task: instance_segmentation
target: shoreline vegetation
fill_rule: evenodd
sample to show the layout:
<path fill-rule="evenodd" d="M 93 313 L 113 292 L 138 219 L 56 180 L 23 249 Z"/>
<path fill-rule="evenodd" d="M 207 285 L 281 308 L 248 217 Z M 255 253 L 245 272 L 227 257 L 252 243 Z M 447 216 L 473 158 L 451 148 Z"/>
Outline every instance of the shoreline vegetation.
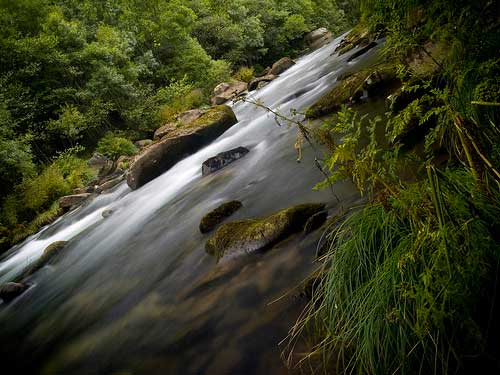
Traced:
<path fill-rule="evenodd" d="M 500 368 L 498 332 L 498 303 L 500 184 L 498 144 L 498 129 L 500 93 L 499 62 L 500 38 L 497 8 L 493 2 L 377 1 L 360 1 L 360 21 L 340 47 L 347 49 L 352 42 L 367 46 L 378 34 L 385 37 L 383 68 L 369 69 L 349 76 L 307 112 L 310 118 L 334 113 L 315 133 L 330 147 L 324 167 L 331 175 L 320 187 L 350 178 L 369 201 L 363 208 L 347 213 L 326 234 L 320 259 L 324 267 L 308 281 L 310 303 L 290 334 L 289 350 L 293 362 L 318 372 L 336 369 L 342 373 L 386 374 L 499 372 Z M 394 77 L 400 82 L 387 97 L 386 112 L 383 116 L 360 116 L 356 107 L 374 84 L 381 83 L 374 91 L 386 98 L 384 90 Z M 314 343 L 308 356 L 294 356 L 293 346 L 305 338 Z"/>
<path fill-rule="evenodd" d="M 327 178 L 314 188 L 327 189 L 338 181 L 351 180 L 366 198 L 366 205 L 328 220 L 322 206 L 294 223 L 281 212 L 258 221 L 236 223 L 247 238 L 228 238 L 237 232 L 232 222 L 224 224 L 212 235 L 210 252 L 220 257 L 243 252 L 250 242 L 258 250 L 270 245 L 258 227 L 280 217 L 272 244 L 285 234 L 305 231 L 303 222 L 315 216 L 324 233 L 317 260 L 323 266 L 306 281 L 305 292 L 310 302 L 291 331 L 284 353 L 290 367 L 302 367 L 314 373 L 329 372 L 367 374 L 438 374 L 500 371 L 497 275 L 500 271 L 500 129 L 500 59 L 499 11 L 494 1 L 354 0 L 342 2 L 323 0 L 279 1 L 146 1 L 25 1 L 17 2 L 1 1 L 0 138 L 1 178 L 0 253 L 59 217 L 62 213 L 123 181 L 129 167 L 141 180 L 139 186 L 160 174 L 177 159 L 172 144 L 188 154 L 207 142 L 193 145 L 188 137 L 180 147 L 174 137 L 207 132 L 219 122 L 213 113 L 222 111 L 229 119 L 224 129 L 235 124 L 234 114 L 223 102 L 243 96 L 247 89 L 261 88 L 295 63 L 291 59 L 351 28 L 335 52 L 340 55 L 353 51 L 352 59 L 377 46 L 382 37 L 381 61 L 372 67 L 340 76 L 334 89 L 307 110 L 304 122 L 291 121 L 305 140 L 322 143 L 327 151 L 319 166 Z M 241 206 L 239 201 L 236 208 L 218 207 L 210 231 Z M 360 114 L 361 106 L 376 99 L 381 113 Z M 217 169 L 243 155 L 217 155 Z M 140 169 L 151 157 L 162 159 L 154 170 Z M 309 342 L 307 354 L 293 351 Z"/>

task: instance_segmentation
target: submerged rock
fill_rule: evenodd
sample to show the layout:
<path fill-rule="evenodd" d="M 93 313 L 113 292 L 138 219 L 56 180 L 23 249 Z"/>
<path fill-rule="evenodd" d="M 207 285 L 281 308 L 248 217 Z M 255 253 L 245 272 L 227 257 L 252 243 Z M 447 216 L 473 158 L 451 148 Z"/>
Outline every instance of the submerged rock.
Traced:
<path fill-rule="evenodd" d="M 45 248 L 41 257 L 28 268 L 22 275 L 21 280 L 33 274 L 39 270 L 46 265 L 55 262 L 63 249 L 65 248 L 68 243 L 67 241 L 56 241 Z"/>
<path fill-rule="evenodd" d="M 1 299 L 6 303 L 8 303 L 21 294 L 28 288 L 28 287 L 29 286 L 22 283 L 10 282 L 0 286 L 0 299 Z"/>
<path fill-rule="evenodd" d="M 317 29 L 310 32 L 305 36 L 304 40 L 306 44 L 311 50 L 315 50 L 320 48 L 327 44 L 331 41 L 333 37 L 331 32 L 326 28 L 322 27 Z"/>
<path fill-rule="evenodd" d="M 290 58 L 288 57 L 284 57 L 279 60 L 273 64 L 268 74 L 271 75 L 276 75 L 276 76 L 281 74 L 288 69 L 294 65 L 295 65 L 295 62 Z"/>
<path fill-rule="evenodd" d="M 103 218 L 107 218 L 111 216 L 114 212 L 112 209 L 107 209 L 102 212 L 102 216 Z"/>
<path fill-rule="evenodd" d="M 222 152 L 213 157 L 208 159 L 203 163 L 202 168 L 202 175 L 204 176 L 214 172 L 223 168 L 229 164 L 245 156 L 249 151 L 246 147 L 239 147 L 228 151 Z"/>
<path fill-rule="evenodd" d="M 236 221 L 224 224 L 219 228 L 206 243 L 206 252 L 219 258 L 230 258 L 263 250 L 268 248 L 292 234 L 303 230 L 305 224 L 310 217 L 325 209 L 325 204 L 304 204 L 282 210 L 270 216 L 264 218 Z"/>
<path fill-rule="evenodd" d="M 239 81 L 235 82 L 227 83 L 222 83 L 216 86 L 214 90 L 214 95 L 211 99 L 211 105 L 218 105 L 223 104 L 235 97 L 239 95 L 247 90 L 247 83 Z"/>
<path fill-rule="evenodd" d="M 201 220 L 199 227 L 201 233 L 207 233 L 213 230 L 218 225 L 223 222 L 226 218 L 230 216 L 243 206 L 240 201 L 229 201 L 219 206 L 212 211 L 205 215 Z"/>
<path fill-rule="evenodd" d="M 80 194 L 77 194 L 65 196 L 60 198 L 59 201 L 59 206 L 64 209 L 67 209 L 75 206 L 80 204 L 92 195 L 91 193 L 84 193 Z"/>
<path fill-rule="evenodd" d="M 177 129 L 157 143 L 143 150 L 135 159 L 128 171 L 127 178 L 128 185 L 133 189 L 137 189 L 160 175 L 169 169 L 179 161 L 203 147 L 221 135 L 232 126 L 237 123 L 237 119 L 230 107 L 226 106 L 218 106 L 212 108 L 206 112 L 199 118 L 188 125 Z"/>
<path fill-rule="evenodd" d="M 267 84 L 277 78 L 277 76 L 272 74 L 268 74 L 254 79 L 248 84 L 248 88 L 251 92 L 252 91 L 260 87 L 262 87 L 262 84 L 265 83 Z"/>

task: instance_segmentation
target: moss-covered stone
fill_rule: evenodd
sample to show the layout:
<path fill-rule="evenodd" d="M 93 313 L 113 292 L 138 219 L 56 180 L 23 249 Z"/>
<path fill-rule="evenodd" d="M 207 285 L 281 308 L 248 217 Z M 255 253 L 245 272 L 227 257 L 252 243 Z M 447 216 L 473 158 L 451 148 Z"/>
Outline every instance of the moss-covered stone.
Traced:
<path fill-rule="evenodd" d="M 198 118 L 185 126 L 175 129 L 160 141 L 145 149 L 135 159 L 128 172 L 127 179 L 128 185 L 133 189 L 137 189 L 160 175 L 169 169 L 178 162 L 187 156 L 197 151 L 208 144 L 221 135 L 232 126 L 237 123 L 237 119 L 230 107 L 222 105 L 214 107 L 210 109 Z"/>
<path fill-rule="evenodd" d="M 243 206 L 240 201 L 230 201 L 223 204 L 216 208 L 212 211 L 205 215 L 202 219 L 199 226 L 201 233 L 207 233 L 211 231 L 225 219 L 230 216 Z"/>
<path fill-rule="evenodd" d="M 206 243 L 206 252 L 219 258 L 231 258 L 258 251 L 264 250 L 294 233 L 301 231 L 309 218 L 319 212 L 324 210 L 325 204 L 304 204 L 282 210 L 265 218 L 244 220 L 227 223 L 222 225 L 212 236 Z"/>
<path fill-rule="evenodd" d="M 399 83 L 396 74 L 396 70 L 394 65 L 387 63 L 373 68 L 367 69 L 351 74 L 344 74 L 342 78 L 336 86 L 327 94 L 321 98 L 307 110 L 306 114 L 308 118 L 317 118 L 338 111 L 342 105 L 357 103 L 364 95 L 373 96 L 383 96 L 395 88 Z"/>

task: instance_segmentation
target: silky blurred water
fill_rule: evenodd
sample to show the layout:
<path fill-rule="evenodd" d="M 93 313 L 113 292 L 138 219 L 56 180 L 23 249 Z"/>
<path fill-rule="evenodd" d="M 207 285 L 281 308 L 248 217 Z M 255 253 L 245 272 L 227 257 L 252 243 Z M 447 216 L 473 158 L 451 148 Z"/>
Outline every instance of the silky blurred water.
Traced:
<path fill-rule="evenodd" d="M 8 305 L 0 305 L 0 352 L 6 363 L 15 370 L 49 374 L 271 374 L 288 373 L 280 357 L 280 343 L 297 317 L 304 301 L 294 297 L 279 298 L 305 278 L 314 267 L 314 255 L 319 232 L 307 237 L 295 236 L 267 253 L 252 256 L 235 264 L 219 264 L 203 250 L 207 236 L 200 234 L 197 226 L 203 215 L 226 200 L 240 200 L 244 206 L 231 219 L 258 217 L 295 204 L 310 202 L 328 202 L 333 211 L 338 205 L 330 190 L 316 191 L 311 188 L 325 178 L 314 165 L 314 157 L 322 158 L 320 149 L 304 144 L 302 163 L 297 163 L 294 145 L 298 129 L 284 123 L 278 126 L 273 115 L 250 103 L 239 102 L 232 105 L 239 122 L 210 145 L 183 160 L 162 175 L 136 191 L 131 191 L 124 182 L 106 194 L 102 194 L 88 205 L 66 215 L 53 224 L 9 251 L 0 262 L 0 282 L 10 281 L 40 256 L 46 246 L 55 241 L 64 240 L 70 241 L 59 263 L 41 269 L 34 277 L 34 285 L 24 294 Z M 346 63 L 349 53 L 339 58 L 333 51 L 341 38 L 298 60 L 297 64 L 263 89 L 250 93 L 248 99 L 258 101 L 287 116 L 292 116 L 291 110 L 304 110 L 332 88 L 339 74 L 368 63 L 376 54 L 376 49 L 350 63 Z M 247 147 L 251 153 L 221 171 L 205 177 L 201 177 L 201 164 L 210 157 L 238 146 Z M 347 182 L 334 186 L 335 195 L 346 205 L 360 198 L 355 189 Z M 104 220 L 101 212 L 111 208 L 114 214 Z"/>

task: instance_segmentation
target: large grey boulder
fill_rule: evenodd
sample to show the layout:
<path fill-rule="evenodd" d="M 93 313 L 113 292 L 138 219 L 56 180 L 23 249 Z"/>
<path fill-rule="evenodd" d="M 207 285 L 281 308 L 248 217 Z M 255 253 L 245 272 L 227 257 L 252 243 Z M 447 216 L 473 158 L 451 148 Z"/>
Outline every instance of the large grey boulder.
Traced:
<path fill-rule="evenodd" d="M 223 104 L 246 91 L 247 89 L 247 83 L 239 81 L 228 83 L 222 83 L 216 86 L 214 90 L 214 95 L 211 99 L 211 105 L 219 105 Z"/>
<path fill-rule="evenodd" d="M 214 172 L 223 168 L 229 164 L 241 158 L 246 155 L 250 151 L 244 147 L 239 147 L 234 149 L 220 153 L 215 156 L 208 159 L 203 163 L 202 168 L 202 175 L 204 176 Z"/>
<path fill-rule="evenodd" d="M 312 31 L 305 36 L 305 42 L 309 49 L 314 50 L 318 49 L 329 43 L 333 38 L 332 33 L 326 28 L 322 27 Z"/>
<path fill-rule="evenodd" d="M 273 64 L 268 74 L 271 75 L 279 75 L 294 65 L 295 65 L 295 63 L 291 58 L 287 57 L 284 57 L 279 60 Z"/>
<path fill-rule="evenodd" d="M 226 106 L 216 106 L 206 112 L 199 118 L 187 126 L 179 128 L 174 131 L 160 141 L 145 149 L 136 157 L 129 169 L 127 175 L 127 183 L 132 189 L 136 189 L 164 173 L 178 162 L 187 156 L 197 151 L 217 138 L 232 126 L 237 123 L 237 119 L 230 107 Z"/>
<path fill-rule="evenodd" d="M 255 252 L 265 250 L 294 233 L 303 231 L 304 226 L 310 217 L 325 209 L 325 204 L 304 204 L 282 210 L 265 218 L 244 220 L 236 221 L 224 224 L 220 227 L 217 230 L 207 242 L 205 246 L 207 253 L 215 256 L 219 259 L 223 258 L 228 259 Z"/>

